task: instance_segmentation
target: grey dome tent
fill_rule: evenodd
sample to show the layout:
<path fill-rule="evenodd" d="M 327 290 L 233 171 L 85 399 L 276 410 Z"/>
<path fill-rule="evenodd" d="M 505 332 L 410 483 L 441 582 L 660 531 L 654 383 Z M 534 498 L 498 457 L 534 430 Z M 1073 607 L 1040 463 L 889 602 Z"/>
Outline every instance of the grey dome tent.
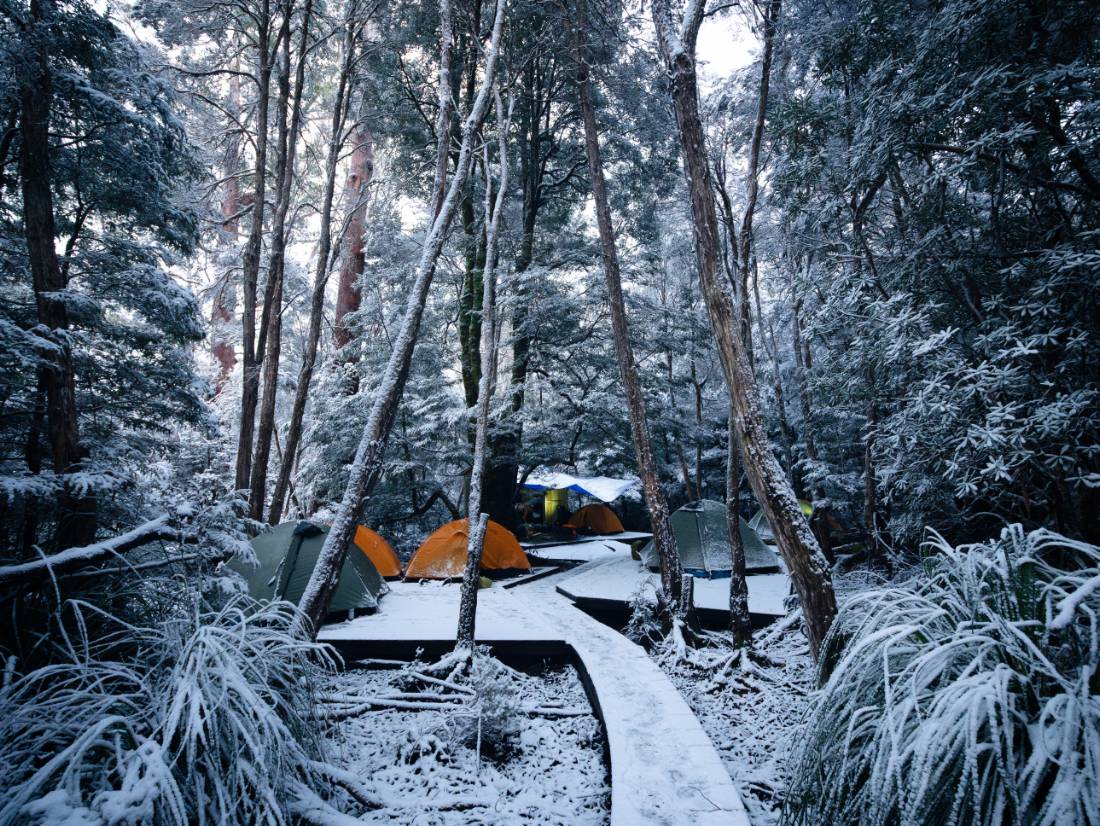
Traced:
<path fill-rule="evenodd" d="M 284 599 L 296 603 L 300 600 L 319 557 L 328 529 L 308 521 L 283 523 L 254 538 L 251 543 L 259 563 L 256 568 L 235 558 L 226 565 L 242 575 L 247 582 L 250 594 L 257 599 Z M 330 613 L 378 608 L 378 597 L 387 590 L 381 576 L 368 557 L 353 545 L 346 556 L 338 585 L 330 604 Z"/>
<path fill-rule="evenodd" d="M 725 505 L 712 500 L 702 500 L 682 506 L 671 515 L 671 523 L 684 571 L 698 577 L 719 578 L 730 576 L 731 556 Z M 743 518 L 739 518 L 741 535 L 745 551 L 747 573 L 765 573 L 779 571 L 779 562 L 775 552 L 766 546 L 757 534 Z M 652 540 L 641 550 L 642 561 L 651 569 L 659 569 L 659 562 L 655 546 Z"/>

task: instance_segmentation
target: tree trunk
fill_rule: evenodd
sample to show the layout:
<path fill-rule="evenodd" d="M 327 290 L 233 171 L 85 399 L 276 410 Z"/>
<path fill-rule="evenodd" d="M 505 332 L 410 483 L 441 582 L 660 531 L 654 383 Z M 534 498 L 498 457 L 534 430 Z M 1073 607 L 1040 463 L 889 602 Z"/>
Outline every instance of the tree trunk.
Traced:
<path fill-rule="evenodd" d="M 735 414 L 731 406 L 727 440 L 727 468 L 725 501 L 728 536 L 731 550 L 731 572 L 729 592 L 730 627 L 734 648 L 750 647 L 752 643 L 752 627 L 748 604 L 748 592 L 744 543 L 740 528 L 740 510 L 739 506 L 740 484 L 740 467 L 738 445 L 733 423 Z"/>
<path fill-rule="evenodd" d="M 616 351 L 639 472 L 659 560 L 662 585 L 667 605 L 679 610 L 683 572 L 671 526 L 668 504 L 659 480 L 647 422 L 644 397 L 638 375 L 629 332 L 629 324 L 623 297 L 619 262 L 599 143 L 595 110 L 590 87 L 587 18 L 583 0 L 575 5 L 574 57 L 576 62 L 578 95 L 584 127 L 585 145 L 595 206 Z"/>
<path fill-rule="evenodd" d="M 354 6 L 349 6 L 349 19 L 345 21 L 343 55 L 334 105 L 325 171 L 325 184 L 320 215 L 320 229 L 308 328 L 287 431 L 286 446 L 283 453 L 268 515 L 269 524 L 276 524 L 281 519 L 301 438 L 305 408 L 316 362 L 324 311 L 325 290 L 328 280 L 331 249 L 331 222 L 337 165 L 343 144 L 343 133 L 350 95 L 349 86 L 355 51 L 355 32 L 360 24 L 350 18 Z"/>
<path fill-rule="evenodd" d="M 58 509 L 55 545 L 62 548 L 88 544 L 94 539 L 97 527 L 96 498 L 94 494 L 76 492 L 64 477 L 79 470 L 87 457 L 81 441 L 75 395 L 75 376 L 69 336 L 66 332 L 69 324 L 64 300 L 58 296 L 67 286 L 56 252 L 56 235 L 49 151 L 49 132 L 53 99 L 52 74 L 47 43 L 50 35 L 43 30 L 30 47 L 28 76 L 19 86 L 21 145 L 21 179 L 24 231 L 32 277 L 38 321 L 47 331 L 55 347 L 50 356 L 51 364 L 38 372 L 40 388 L 45 397 L 46 421 L 54 471 L 63 480 L 57 502 Z M 54 11 L 52 0 L 31 0 L 30 12 L 35 26 L 53 25 Z"/>
<path fill-rule="evenodd" d="M 682 23 L 673 21 L 668 0 L 653 0 L 652 9 L 660 50 L 670 77 L 673 106 L 675 110 L 688 190 L 691 202 L 700 279 L 733 408 L 732 413 L 745 470 L 751 486 L 776 534 L 777 542 L 799 594 L 811 650 L 816 657 L 837 609 L 830 571 L 787 480 L 771 450 L 758 402 L 754 378 L 738 330 L 738 320 L 721 276 L 720 243 L 707 155 L 705 134 L 699 112 L 694 48 L 704 4 L 693 0 Z"/>
<path fill-rule="evenodd" d="M 528 316 L 528 292 L 522 276 L 533 263 L 538 214 L 542 204 L 541 183 L 544 172 L 543 128 L 539 115 L 550 107 L 549 97 L 551 93 L 545 87 L 540 55 L 536 54 L 526 64 L 519 77 L 520 88 L 519 97 L 526 104 L 520 124 L 522 131 L 521 150 L 519 154 L 520 175 L 523 193 L 521 238 L 513 269 L 514 297 L 512 320 L 512 367 L 510 377 L 511 402 L 508 408 L 509 418 L 491 441 L 491 459 L 484 486 L 485 506 L 492 520 L 510 529 L 516 528 L 514 505 L 518 473 L 518 456 L 523 442 L 523 427 L 520 415 L 524 405 L 532 339 L 526 328 Z"/>
<path fill-rule="evenodd" d="M 478 96 L 463 125 L 459 161 L 446 195 L 432 207 L 437 214 L 427 235 L 407 302 L 403 321 L 378 389 L 349 474 L 349 482 L 313 572 L 300 601 L 304 625 L 302 633 L 314 637 L 328 609 L 364 501 L 372 492 L 382 472 L 384 448 L 405 386 L 429 287 L 433 278 L 436 264 L 469 172 L 475 135 L 485 117 L 494 80 L 504 18 L 505 0 L 497 0 L 492 37 L 487 47 L 484 73 Z M 446 153 L 449 141 L 450 95 L 449 63 L 453 39 L 449 0 L 441 0 L 441 35 L 442 53 L 439 88 L 438 153 Z M 440 193 L 444 188 L 437 177 L 433 190 Z M 445 164 L 437 164 L 437 176 L 442 168 L 445 174 Z"/>
<path fill-rule="evenodd" d="M 285 270 L 285 258 L 288 235 L 286 220 L 292 195 L 298 133 L 300 129 L 305 66 L 312 15 L 312 0 L 306 0 L 303 13 L 300 43 L 295 71 L 293 99 L 290 103 L 290 35 L 283 40 L 283 64 L 279 73 L 279 125 L 276 202 L 272 230 L 271 248 L 260 338 L 264 348 L 263 365 L 263 391 L 257 440 L 252 470 L 250 504 L 252 519 L 263 519 L 269 461 L 275 424 L 275 412 L 281 351 L 282 304 Z"/>
<path fill-rule="evenodd" d="M 748 163 L 746 201 L 739 233 L 737 237 L 739 281 L 736 285 L 740 326 L 740 339 L 745 352 L 751 379 L 753 357 L 750 309 L 748 291 L 750 276 L 756 269 L 753 232 L 753 225 L 759 192 L 760 153 L 766 118 L 775 28 L 781 0 L 770 0 L 764 17 L 763 47 L 756 117 L 751 138 Z M 740 529 L 740 464 L 737 457 L 739 442 L 735 425 L 737 414 L 731 393 L 730 417 L 728 430 L 726 499 L 727 525 L 731 550 L 731 573 L 729 597 L 732 641 L 735 647 L 741 648 L 751 644 L 751 619 L 749 613 L 744 545 Z"/>
<path fill-rule="evenodd" d="M 251 225 L 242 260 L 242 389 L 234 488 L 241 491 L 250 487 L 256 406 L 259 392 L 259 367 L 256 354 L 256 305 L 266 197 L 266 173 L 268 142 L 268 124 L 272 62 L 269 40 L 271 23 L 270 0 L 261 0 L 256 18 L 258 50 L 254 185 L 252 196 Z"/>
<path fill-rule="evenodd" d="M 819 460 L 811 417 L 812 413 L 811 389 L 809 383 L 809 371 L 812 365 L 808 343 L 804 343 L 801 334 L 800 312 L 801 302 L 796 296 L 792 302 L 792 341 L 795 359 L 795 374 L 799 389 L 799 400 L 800 410 L 803 420 L 804 441 L 807 460 L 814 466 Z M 824 489 L 819 484 L 814 483 L 814 497 L 819 504 L 815 505 L 815 517 L 812 524 L 823 553 L 828 560 L 833 558 L 832 543 L 828 515 L 829 509 L 824 503 L 826 498 Z"/>
<path fill-rule="evenodd" d="M 369 187 L 373 174 L 373 136 L 369 128 L 360 123 L 352 134 L 353 150 L 344 189 L 344 196 L 347 210 L 346 227 L 343 239 L 334 320 L 333 340 L 337 349 L 345 347 L 353 337 L 344 320 L 348 314 L 358 311 L 361 301 L 360 280 L 364 271 L 364 245 Z"/>
<path fill-rule="evenodd" d="M 793 452 L 794 436 L 787 414 L 784 390 L 780 370 L 779 350 L 773 326 L 770 320 L 765 331 L 758 277 L 753 278 L 757 322 L 760 338 L 769 356 L 773 374 L 772 378 L 779 429 L 781 446 L 784 458 L 785 468 L 791 477 L 796 496 L 800 499 L 805 497 L 801 476 L 795 465 Z"/>
<path fill-rule="evenodd" d="M 475 635 L 477 599 L 484 539 L 489 517 L 482 510 L 482 481 L 486 464 L 489 411 L 496 370 L 495 289 L 495 272 L 497 260 L 497 235 L 507 189 L 508 166 L 507 155 L 507 137 L 508 127 L 498 89 L 494 88 L 499 150 L 499 181 L 496 199 L 493 203 L 488 145 L 484 150 L 485 188 L 485 258 L 483 266 L 481 317 L 480 322 L 480 363 L 473 459 L 471 473 L 467 521 L 468 545 L 462 587 L 457 634 L 457 647 L 466 649 L 472 653 Z"/>

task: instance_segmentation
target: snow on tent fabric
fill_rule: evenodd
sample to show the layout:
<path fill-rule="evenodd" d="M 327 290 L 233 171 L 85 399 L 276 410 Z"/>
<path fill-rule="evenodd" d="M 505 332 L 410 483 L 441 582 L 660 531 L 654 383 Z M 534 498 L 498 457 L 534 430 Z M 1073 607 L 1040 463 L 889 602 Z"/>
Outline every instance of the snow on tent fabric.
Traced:
<path fill-rule="evenodd" d="M 671 514 L 671 522 L 684 571 L 698 577 L 721 578 L 730 576 L 731 554 L 727 526 L 725 504 L 711 500 L 702 500 L 687 504 Z M 774 552 L 763 543 L 759 536 L 743 518 L 739 518 L 741 536 L 745 551 L 746 571 L 752 573 L 774 572 L 779 570 L 779 562 Z M 642 560 L 650 569 L 658 569 L 659 562 L 654 544 L 651 540 L 641 551 Z"/>
<path fill-rule="evenodd" d="M 624 531 L 624 527 L 615 513 L 604 504 L 590 504 L 579 508 L 564 524 L 580 533 L 607 534 L 620 533 Z"/>
<path fill-rule="evenodd" d="M 405 576 L 405 580 L 460 578 L 463 574 L 467 557 L 468 525 L 467 519 L 459 519 L 445 524 L 432 533 L 419 547 L 409 562 Z M 515 537 L 510 531 L 494 521 L 489 521 L 485 536 L 480 570 L 489 574 L 531 569 L 530 563 Z"/>
<path fill-rule="evenodd" d="M 385 578 L 395 578 L 401 576 L 401 565 L 400 561 L 390 544 L 378 533 L 363 525 L 359 525 L 353 539 L 354 545 L 369 558 L 371 562 L 380 575 Z"/>
<path fill-rule="evenodd" d="M 638 484 L 637 480 L 621 479 L 600 476 L 596 477 L 583 477 L 554 472 L 532 473 L 524 483 L 524 487 L 537 490 L 570 490 L 606 502 L 611 502 Z"/>
<path fill-rule="evenodd" d="M 283 523 L 254 538 L 251 543 L 259 564 L 255 568 L 235 559 L 226 565 L 241 574 L 247 582 L 250 594 L 257 599 L 285 599 L 295 603 L 299 601 L 316 564 L 328 529 L 307 521 Z M 347 553 L 337 588 L 330 604 L 330 612 L 377 608 L 379 597 L 388 589 L 366 553 Z"/>

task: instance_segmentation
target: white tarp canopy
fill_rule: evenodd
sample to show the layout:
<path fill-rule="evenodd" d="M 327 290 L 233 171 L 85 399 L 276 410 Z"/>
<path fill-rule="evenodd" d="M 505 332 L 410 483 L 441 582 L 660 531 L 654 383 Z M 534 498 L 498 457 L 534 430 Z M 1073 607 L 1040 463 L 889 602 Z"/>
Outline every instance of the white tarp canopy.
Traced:
<path fill-rule="evenodd" d="M 607 502 L 615 500 L 628 490 L 638 485 L 638 480 L 612 478 L 603 476 L 583 477 L 557 472 L 548 471 L 532 473 L 524 483 L 525 487 L 540 490 L 556 490 L 567 489 Z"/>

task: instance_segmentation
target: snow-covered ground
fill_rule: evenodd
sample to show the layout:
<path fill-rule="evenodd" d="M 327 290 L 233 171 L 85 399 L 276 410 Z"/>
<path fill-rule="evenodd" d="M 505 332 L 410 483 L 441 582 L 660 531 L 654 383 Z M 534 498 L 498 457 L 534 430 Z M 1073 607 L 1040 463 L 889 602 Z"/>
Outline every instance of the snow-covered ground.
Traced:
<path fill-rule="evenodd" d="M 714 673 L 655 657 L 698 718 L 713 743 L 740 792 L 754 826 L 767 826 L 778 823 L 792 767 L 788 760 L 809 712 L 815 685 L 815 668 L 800 622 L 789 615 L 754 634 L 756 650 L 765 656 L 753 665 L 757 672 L 719 684 Z M 834 575 L 834 587 L 841 602 L 848 595 L 885 581 L 882 575 L 862 569 Z"/>
<path fill-rule="evenodd" d="M 788 757 L 806 714 L 814 670 L 805 638 L 796 625 L 779 639 L 760 648 L 774 663 L 761 662 L 755 665 L 760 674 L 747 675 L 746 680 L 753 688 L 731 681 L 717 686 L 714 673 L 701 671 L 690 666 L 663 664 L 664 670 L 696 715 L 717 750 L 740 793 L 753 826 L 767 826 L 778 822 L 784 792 L 788 782 Z M 761 639 L 769 633 L 766 628 L 756 635 Z"/>
<path fill-rule="evenodd" d="M 381 807 L 368 809 L 359 817 L 362 823 L 388 823 L 427 826 L 431 824 L 559 824 L 563 826 L 595 826 L 609 822 L 610 792 L 603 732 L 588 703 L 576 671 L 566 665 L 532 676 L 501 667 L 492 683 L 494 704 L 513 713 L 504 737 L 492 726 L 490 709 L 482 729 L 482 754 L 478 757 L 476 715 L 455 711 L 389 709 L 369 711 L 339 722 L 328 735 L 329 760 L 353 774 Z M 352 669 L 333 678 L 327 690 L 335 694 L 376 696 L 410 692 L 402 670 Z M 515 708 L 549 707 L 588 712 L 578 716 L 524 715 Z M 493 754 L 503 740 L 503 754 Z"/>

